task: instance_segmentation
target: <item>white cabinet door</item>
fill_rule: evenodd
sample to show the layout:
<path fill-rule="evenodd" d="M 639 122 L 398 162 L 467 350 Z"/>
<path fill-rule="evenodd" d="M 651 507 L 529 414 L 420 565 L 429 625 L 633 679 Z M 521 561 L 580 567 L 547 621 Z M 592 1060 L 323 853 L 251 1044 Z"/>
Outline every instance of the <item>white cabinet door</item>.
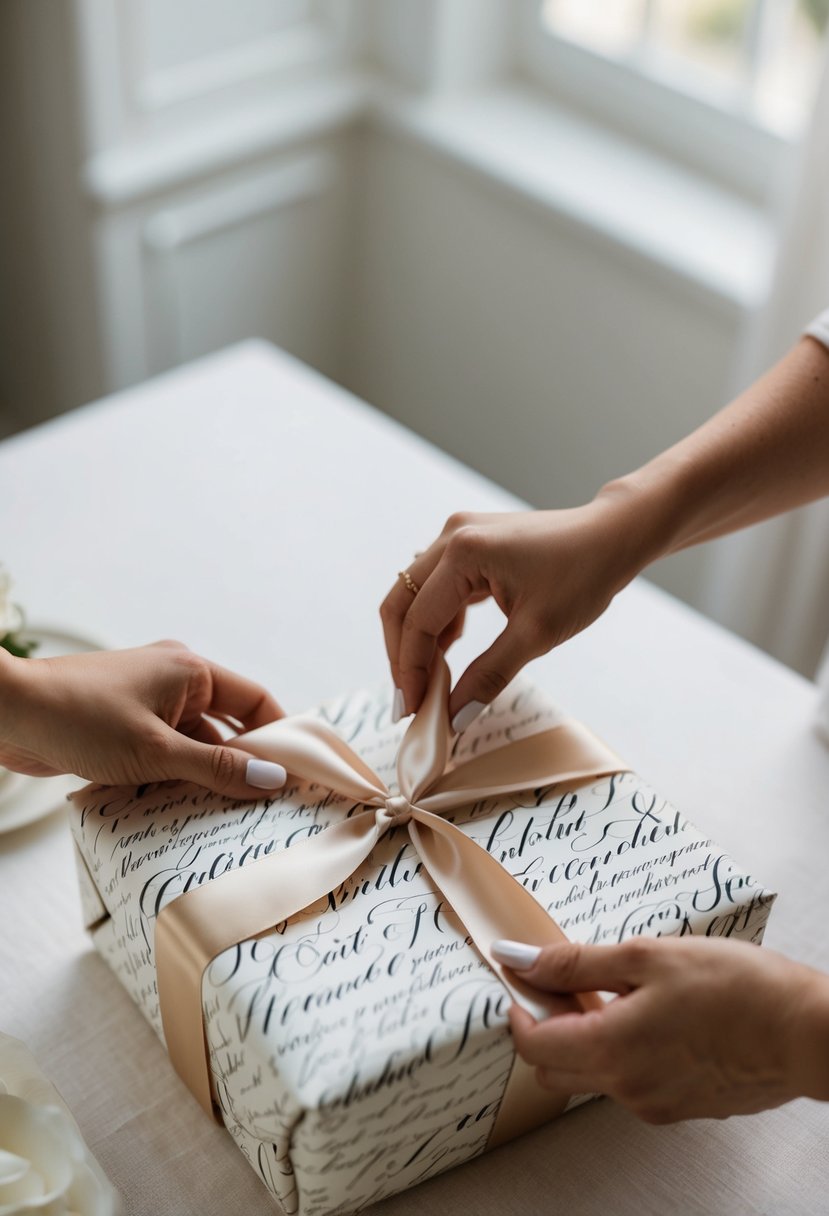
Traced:
<path fill-rule="evenodd" d="M 299 150 L 165 197 L 162 201 L 102 217 L 99 222 L 100 276 L 111 387 L 120 387 L 252 335 L 267 338 L 332 375 L 339 371 L 343 317 L 347 315 L 346 281 L 349 246 L 349 180 L 344 161 L 349 136 L 343 135 L 312 147 Z"/>
<path fill-rule="evenodd" d="M 355 0 L 75 0 L 86 107 L 87 151 L 92 155 L 124 143 L 146 139 L 224 112 L 229 104 L 253 104 L 268 98 L 277 82 L 312 67 L 325 71 L 345 61 L 357 39 Z"/>

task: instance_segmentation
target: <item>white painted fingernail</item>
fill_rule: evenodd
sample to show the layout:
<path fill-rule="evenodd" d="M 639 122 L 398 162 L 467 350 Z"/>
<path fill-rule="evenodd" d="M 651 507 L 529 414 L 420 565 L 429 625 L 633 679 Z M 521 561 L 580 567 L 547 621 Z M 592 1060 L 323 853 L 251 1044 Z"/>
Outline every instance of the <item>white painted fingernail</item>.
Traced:
<path fill-rule="evenodd" d="M 393 725 L 397 723 L 405 716 L 405 701 L 403 691 L 399 688 L 395 686 L 393 699 L 391 716 Z"/>
<path fill-rule="evenodd" d="M 451 724 L 453 731 L 457 734 L 462 734 L 486 707 L 485 704 L 478 701 L 471 701 L 455 714 Z"/>
<path fill-rule="evenodd" d="M 492 942 L 490 949 L 493 957 L 499 962 L 516 970 L 525 970 L 531 968 L 538 958 L 542 948 L 515 941 L 502 939 Z"/>
<path fill-rule="evenodd" d="M 287 778 L 286 769 L 280 764 L 254 758 L 247 762 L 246 775 L 247 784 L 257 789 L 272 790 L 279 789 L 285 785 Z"/>

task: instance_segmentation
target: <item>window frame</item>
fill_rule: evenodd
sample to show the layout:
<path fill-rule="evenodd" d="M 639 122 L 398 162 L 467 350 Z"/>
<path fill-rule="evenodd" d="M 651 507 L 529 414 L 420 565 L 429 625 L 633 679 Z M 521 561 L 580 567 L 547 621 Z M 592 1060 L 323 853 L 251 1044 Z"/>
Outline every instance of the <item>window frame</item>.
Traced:
<path fill-rule="evenodd" d="M 540 14 L 540 0 L 516 0 L 516 66 L 523 76 L 567 107 L 697 171 L 726 188 L 760 205 L 774 206 L 784 166 L 798 142 L 768 128 L 749 113 L 724 107 L 694 92 L 691 72 L 685 88 L 652 69 L 644 70 L 542 28 Z"/>

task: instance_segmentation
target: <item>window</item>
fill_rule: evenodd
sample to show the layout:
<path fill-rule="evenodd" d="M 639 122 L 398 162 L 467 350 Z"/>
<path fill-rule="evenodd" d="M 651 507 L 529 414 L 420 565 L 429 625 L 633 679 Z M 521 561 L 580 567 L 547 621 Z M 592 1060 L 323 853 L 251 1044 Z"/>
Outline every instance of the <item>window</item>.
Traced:
<path fill-rule="evenodd" d="M 829 15 L 829 0 L 590 0 L 544 0 L 540 7 L 542 30 L 631 65 L 683 91 L 698 94 L 717 105 L 746 115 L 786 136 L 799 130 L 809 106 L 820 63 L 822 37 Z"/>
<path fill-rule="evenodd" d="M 811 105 L 821 63 L 823 39 L 829 17 L 829 0 L 589 0 L 525 0 L 523 39 L 525 69 L 563 101 L 717 179 L 758 202 L 773 199 L 781 161 L 804 124 Z"/>

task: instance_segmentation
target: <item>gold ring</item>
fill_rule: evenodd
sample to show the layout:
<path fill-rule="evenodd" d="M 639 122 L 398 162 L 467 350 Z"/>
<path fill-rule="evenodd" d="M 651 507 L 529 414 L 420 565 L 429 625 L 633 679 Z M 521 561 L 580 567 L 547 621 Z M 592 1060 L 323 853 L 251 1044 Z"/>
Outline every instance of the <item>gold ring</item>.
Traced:
<path fill-rule="evenodd" d="M 402 570 L 398 572 L 400 578 L 402 578 L 407 589 L 411 592 L 413 596 L 417 595 L 420 589 L 407 570 Z"/>

